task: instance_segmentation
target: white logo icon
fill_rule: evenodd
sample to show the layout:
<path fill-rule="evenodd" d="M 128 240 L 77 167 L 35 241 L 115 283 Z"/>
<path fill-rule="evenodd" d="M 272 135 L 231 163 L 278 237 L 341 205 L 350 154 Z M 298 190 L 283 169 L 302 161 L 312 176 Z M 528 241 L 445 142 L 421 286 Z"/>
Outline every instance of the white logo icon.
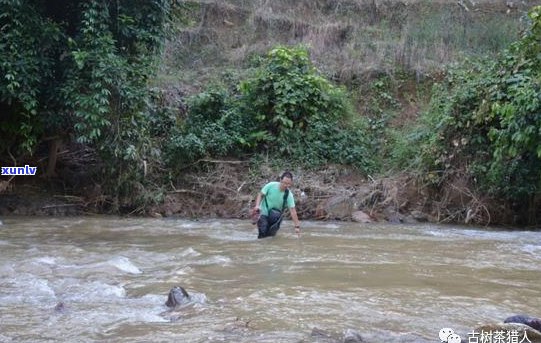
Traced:
<path fill-rule="evenodd" d="M 441 341 L 441 342 L 452 343 L 461 343 L 461 337 L 457 334 L 455 334 L 453 329 L 449 328 L 442 328 L 439 333 L 439 337 Z"/>
<path fill-rule="evenodd" d="M 457 334 L 450 334 L 447 339 L 447 343 L 461 343 L 461 337 Z"/>

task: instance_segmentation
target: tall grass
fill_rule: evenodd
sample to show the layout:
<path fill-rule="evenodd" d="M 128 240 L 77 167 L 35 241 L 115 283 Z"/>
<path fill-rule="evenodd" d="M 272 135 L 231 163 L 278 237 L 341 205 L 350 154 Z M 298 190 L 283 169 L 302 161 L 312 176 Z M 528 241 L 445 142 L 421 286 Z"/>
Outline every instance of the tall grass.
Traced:
<path fill-rule="evenodd" d="M 504 3 L 476 1 L 477 7 L 470 6 L 467 10 L 455 1 L 430 1 L 320 0 L 271 0 L 217 0 L 197 1 L 183 1 L 185 12 L 180 9 L 178 27 L 180 32 L 170 40 L 168 53 L 164 62 L 170 72 L 196 68 L 202 73 L 213 73 L 209 67 L 220 68 L 226 66 L 245 67 L 252 55 L 262 53 L 274 46 L 304 44 L 310 48 L 311 56 L 317 66 L 328 75 L 339 81 L 348 82 L 374 70 L 387 73 L 397 70 L 413 71 L 418 74 L 428 73 L 465 55 L 490 55 L 499 52 L 518 36 L 521 24 L 520 19 L 522 14 L 533 1 L 522 2 L 508 14 Z"/>
<path fill-rule="evenodd" d="M 500 52 L 519 37 L 520 25 L 520 20 L 510 20 L 506 14 L 497 13 L 483 17 L 475 17 L 463 11 L 458 12 L 443 11 L 424 18 L 417 18 L 409 23 L 403 33 L 404 37 L 403 43 L 406 50 L 410 51 L 409 61 L 421 61 L 421 65 L 429 65 L 432 60 L 438 63 L 448 63 L 463 55 L 490 55 Z"/>

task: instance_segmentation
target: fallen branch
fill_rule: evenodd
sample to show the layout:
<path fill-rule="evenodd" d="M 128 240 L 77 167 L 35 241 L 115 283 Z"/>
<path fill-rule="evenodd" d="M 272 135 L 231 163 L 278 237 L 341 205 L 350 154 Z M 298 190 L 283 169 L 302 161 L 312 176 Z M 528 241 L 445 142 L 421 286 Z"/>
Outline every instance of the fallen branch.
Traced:
<path fill-rule="evenodd" d="M 56 205 L 49 205 L 41 207 L 41 209 L 59 208 L 63 207 L 67 207 L 80 206 L 80 204 L 58 204 Z"/>
<path fill-rule="evenodd" d="M 201 159 L 196 162 L 203 162 L 223 164 L 241 164 L 248 163 L 248 161 L 232 160 L 217 160 L 205 159 Z"/>
<path fill-rule="evenodd" d="M 53 195 L 54 198 L 60 198 L 65 199 L 68 201 L 72 201 L 77 202 L 84 203 L 85 200 L 82 197 L 69 195 Z"/>
<path fill-rule="evenodd" d="M 7 190 L 10 185 L 10 183 L 13 179 L 16 176 L 12 176 L 6 181 L 0 181 L 0 193 L 1 193 Z"/>
<path fill-rule="evenodd" d="M 205 194 L 201 192 L 191 190 L 183 189 L 176 189 L 172 191 L 170 191 L 166 192 L 170 194 L 183 193 L 196 194 L 198 195 L 205 196 Z"/>
<path fill-rule="evenodd" d="M 199 184 L 201 186 L 205 186 L 211 188 L 217 189 L 221 189 L 232 193 L 238 193 L 237 191 L 224 186 L 220 186 L 216 184 L 201 181 Z"/>

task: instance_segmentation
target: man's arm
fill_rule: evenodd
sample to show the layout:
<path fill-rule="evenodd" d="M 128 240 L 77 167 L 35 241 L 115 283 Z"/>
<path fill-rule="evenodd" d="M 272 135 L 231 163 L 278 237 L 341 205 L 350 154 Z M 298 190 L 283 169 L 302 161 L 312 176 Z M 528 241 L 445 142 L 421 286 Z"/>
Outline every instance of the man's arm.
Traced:
<path fill-rule="evenodd" d="M 291 217 L 294 222 L 295 227 L 295 231 L 298 235 L 300 232 L 300 221 L 299 221 L 297 213 L 295 207 L 293 207 L 289 209 L 290 211 Z"/>
<path fill-rule="evenodd" d="M 260 204 L 265 195 L 263 193 L 259 192 L 256 198 L 256 202 L 255 204 L 254 211 L 259 211 L 260 207 Z"/>

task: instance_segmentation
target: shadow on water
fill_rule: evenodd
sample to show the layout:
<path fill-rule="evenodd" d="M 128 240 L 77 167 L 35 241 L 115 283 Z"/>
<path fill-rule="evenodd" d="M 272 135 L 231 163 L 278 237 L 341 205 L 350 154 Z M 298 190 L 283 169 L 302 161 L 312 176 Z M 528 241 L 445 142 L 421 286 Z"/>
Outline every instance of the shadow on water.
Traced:
<path fill-rule="evenodd" d="M 515 313 L 527 313 L 539 316 L 541 284 L 541 234 L 533 231 L 509 231 L 430 225 L 409 226 L 375 225 L 335 222 L 304 222 L 301 238 L 294 235 L 291 222 L 285 222 L 277 237 L 257 241 L 257 231 L 248 221 L 129 219 L 106 217 L 46 218 L 4 218 L 0 233 L 0 313 L 0 341 L 41 342 L 62 340 L 132 342 L 165 341 L 206 342 L 305 342 L 328 341 L 352 330 L 361 334 L 367 342 L 435 342 L 440 329 L 450 327 L 457 332 L 466 333 L 478 325 L 501 320 Z M 165 302 L 169 289 L 180 284 L 189 292 L 207 300 L 176 313 L 175 321 L 166 315 Z"/>

